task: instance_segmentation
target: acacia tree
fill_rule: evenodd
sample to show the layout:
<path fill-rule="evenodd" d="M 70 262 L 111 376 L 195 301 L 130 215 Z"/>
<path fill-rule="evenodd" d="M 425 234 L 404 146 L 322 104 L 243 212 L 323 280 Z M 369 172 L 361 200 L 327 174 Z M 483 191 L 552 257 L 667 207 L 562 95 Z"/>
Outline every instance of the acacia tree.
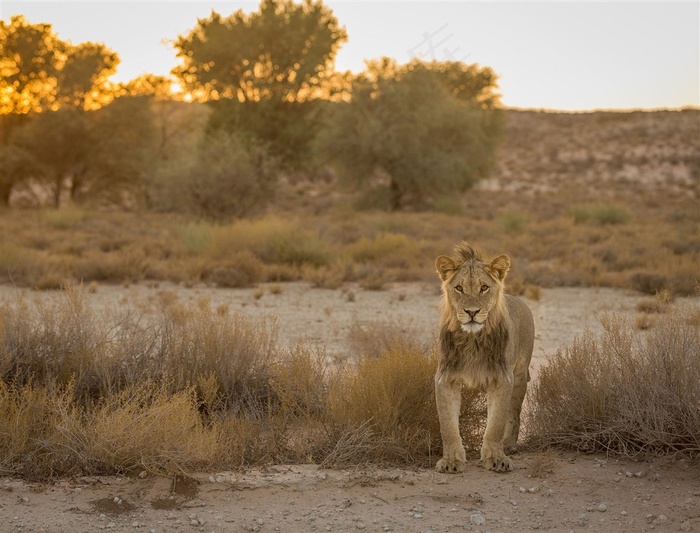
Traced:
<path fill-rule="evenodd" d="M 427 207 L 440 196 L 464 190 L 488 174 L 495 162 L 495 149 L 502 128 L 496 90 L 496 78 L 491 69 L 455 62 L 422 62 L 416 60 L 401 66 L 390 58 L 367 63 L 367 70 L 354 80 L 350 102 L 336 106 L 329 132 L 323 143 L 323 147 L 348 182 L 363 185 L 382 176 L 388 183 L 388 207 L 392 210 Z"/>
<path fill-rule="evenodd" d="M 175 47 L 183 63 L 173 70 L 186 89 L 194 93 L 203 93 L 206 99 L 228 98 L 243 102 L 257 102 L 261 100 L 292 101 L 303 101 L 323 90 L 324 82 L 332 73 L 334 59 L 340 45 L 347 39 L 347 35 L 330 10 L 319 1 L 306 0 L 299 5 L 290 0 L 263 0 L 256 13 L 246 14 L 240 9 L 225 19 L 214 11 L 208 19 L 199 19 L 196 27 L 187 34 L 178 38 Z"/>
<path fill-rule="evenodd" d="M 298 4 L 290 0 L 263 0 L 257 12 L 247 14 L 240 10 L 225 18 L 214 11 L 208 19 L 201 19 L 189 33 L 178 38 L 174 45 L 182 62 L 173 72 L 188 91 L 204 100 L 214 103 L 215 110 L 209 129 L 246 134 L 268 145 L 272 151 L 290 165 L 297 166 L 305 159 L 316 125 L 317 107 L 313 100 L 328 96 L 332 90 L 333 66 L 337 50 L 348 37 L 330 9 L 317 0 L 306 0 Z"/>
<path fill-rule="evenodd" d="M 88 42 L 74 45 L 58 38 L 49 24 L 31 24 L 22 15 L 12 16 L 9 22 L 0 21 L 0 149 L 7 155 L 2 159 L 7 163 L 0 172 L 0 204 L 7 205 L 13 187 L 24 179 L 31 178 L 43 181 L 52 187 L 55 205 L 59 200 L 64 181 L 70 177 L 73 181 L 72 193 L 81 180 L 91 149 L 87 126 L 91 119 L 85 113 L 99 108 L 113 100 L 113 89 L 107 79 L 114 73 L 119 60 L 118 56 L 104 45 Z"/>
<path fill-rule="evenodd" d="M 25 114 L 33 112 L 51 110 L 66 106 L 84 108 L 96 108 L 107 103 L 112 90 L 106 80 L 114 73 L 119 60 L 118 55 L 102 44 L 86 42 L 75 46 L 58 38 L 50 24 L 31 24 L 22 15 L 12 16 L 9 23 L 0 20 L 0 114 Z"/>

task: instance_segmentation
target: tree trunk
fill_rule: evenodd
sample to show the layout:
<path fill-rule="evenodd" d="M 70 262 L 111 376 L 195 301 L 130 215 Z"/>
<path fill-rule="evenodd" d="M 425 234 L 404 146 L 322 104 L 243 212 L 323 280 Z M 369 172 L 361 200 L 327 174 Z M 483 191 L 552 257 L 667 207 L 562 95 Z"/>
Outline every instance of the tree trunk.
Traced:
<path fill-rule="evenodd" d="M 390 208 L 391 212 L 400 210 L 402 206 L 403 202 L 403 192 L 399 184 L 393 176 L 390 182 Z"/>
<path fill-rule="evenodd" d="M 54 186 L 55 184 L 54 192 L 54 196 L 53 200 L 54 206 L 57 210 L 60 206 L 60 201 L 62 189 L 63 181 L 63 177 L 62 175 L 54 179 Z"/>
<path fill-rule="evenodd" d="M 9 201 L 12 189 L 12 184 L 0 184 L 0 208 L 5 208 L 9 207 Z"/>

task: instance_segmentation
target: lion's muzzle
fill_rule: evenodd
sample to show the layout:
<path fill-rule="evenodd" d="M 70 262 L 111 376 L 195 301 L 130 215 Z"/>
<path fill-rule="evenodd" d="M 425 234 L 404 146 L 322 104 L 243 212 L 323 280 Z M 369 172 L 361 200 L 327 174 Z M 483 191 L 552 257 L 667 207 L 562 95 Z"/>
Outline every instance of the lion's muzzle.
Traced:
<path fill-rule="evenodd" d="M 478 333 L 483 327 L 487 314 L 486 312 L 482 312 L 482 309 L 464 308 L 462 311 L 457 313 L 457 317 L 461 325 L 462 331 L 469 333 Z"/>

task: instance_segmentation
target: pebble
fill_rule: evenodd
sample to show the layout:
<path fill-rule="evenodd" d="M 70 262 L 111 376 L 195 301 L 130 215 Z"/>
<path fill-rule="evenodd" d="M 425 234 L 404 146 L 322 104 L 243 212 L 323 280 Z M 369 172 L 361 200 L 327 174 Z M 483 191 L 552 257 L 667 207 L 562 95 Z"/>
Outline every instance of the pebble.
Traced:
<path fill-rule="evenodd" d="M 602 503 L 598 506 L 597 510 L 602 513 L 607 511 L 607 507 L 606 504 Z"/>
<path fill-rule="evenodd" d="M 478 512 L 474 513 L 470 516 L 469 521 L 471 525 L 481 526 L 485 525 L 486 521 L 485 517 L 484 517 L 481 513 Z"/>

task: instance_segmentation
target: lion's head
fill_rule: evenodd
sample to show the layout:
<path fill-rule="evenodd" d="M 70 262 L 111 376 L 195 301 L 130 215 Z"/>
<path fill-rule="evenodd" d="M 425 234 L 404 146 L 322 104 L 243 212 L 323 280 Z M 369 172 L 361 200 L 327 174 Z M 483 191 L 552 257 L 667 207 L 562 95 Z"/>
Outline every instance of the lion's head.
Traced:
<path fill-rule="evenodd" d="M 452 256 L 440 255 L 435 262 L 436 270 L 441 279 L 444 296 L 443 320 L 447 319 L 464 332 L 471 333 L 479 333 L 492 319 L 499 318 L 503 312 L 503 301 L 504 281 L 510 266 L 510 259 L 505 255 L 501 255 L 488 262 L 483 262 L 481 254 L 465 241 L 456 246 Z"/>

